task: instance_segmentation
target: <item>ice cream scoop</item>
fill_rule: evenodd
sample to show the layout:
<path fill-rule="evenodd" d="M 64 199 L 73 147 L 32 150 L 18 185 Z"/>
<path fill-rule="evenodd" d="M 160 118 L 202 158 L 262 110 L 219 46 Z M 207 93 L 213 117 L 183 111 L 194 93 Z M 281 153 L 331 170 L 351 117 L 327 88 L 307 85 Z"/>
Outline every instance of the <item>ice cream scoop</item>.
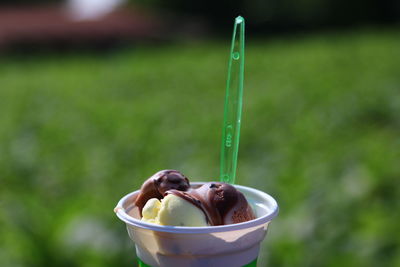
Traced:
<path fill-rule="evenodd" d="M 190 187 L 189 180 L 182 174 L 175 170 L 159 171 L 147 180 L 141 188 L 141 192 L 136 200 L 135 204 L 141 212 L 142 220 L 149 222 L 163 225 L 190 226 L 222 225 L 238 223 L 248 221 L 255 218 L 253 211 L 243 194 L 231 185 L 219 182 L 212 182 L 206 183 L 199 187 L 195 188 Z"/>
<path fill-rule="evenodd" d="M 152 198 L 161 199 L 163 198 L 166 191 L 173 189 L 184 191 L 188 190 L 190 186 L 189 181 L 181 172 L 174 170 L 163 170 L 158 172 L 146 180 L 141 187 L 140 192 L 135 202 L 135 204 L 139 209 L 141 216 L 142 214 L 142 210 L 148 200 Z"/>
<path fill-rule="evenodd" d="M 143 216 L 142 219 L 144 221 L 161 225 L 186 226 L 191 226 L 195 227 L 204 226 L 208 226 L 207 221 L 205 215 L 202 210 L 201 210 L 184 199 L 172 194 L 167 194 L 161 201 L 155 198 L 148 200 L 142 211 Z"/>

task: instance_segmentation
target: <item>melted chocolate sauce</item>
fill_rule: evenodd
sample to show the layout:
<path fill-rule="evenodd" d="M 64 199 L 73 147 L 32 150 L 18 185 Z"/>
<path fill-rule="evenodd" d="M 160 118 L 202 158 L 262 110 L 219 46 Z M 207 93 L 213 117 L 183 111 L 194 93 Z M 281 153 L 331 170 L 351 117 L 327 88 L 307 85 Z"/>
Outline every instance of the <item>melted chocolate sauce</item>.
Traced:
<path fill-rule="evenodd" d="M 141 191 L 136 200 L 135 204 L 139 209 L 141 215 L 142 210 L 147 201 L 151 198 L 161 199 L 168 194 L 173 194 L 188 201 L 203 211 L 207 219 L 208 225 L 222 225 L 238 223 L 251 220 L 255 218 L 253 211 L 242 193 L 231 185 L 218 182 L 213 182 L 207 183 L 197 188 L 190 188 L 189 180 L 181 173 L 175 170 L 165 170 L 157 173 L 144 182 L 141 188 Z"/>

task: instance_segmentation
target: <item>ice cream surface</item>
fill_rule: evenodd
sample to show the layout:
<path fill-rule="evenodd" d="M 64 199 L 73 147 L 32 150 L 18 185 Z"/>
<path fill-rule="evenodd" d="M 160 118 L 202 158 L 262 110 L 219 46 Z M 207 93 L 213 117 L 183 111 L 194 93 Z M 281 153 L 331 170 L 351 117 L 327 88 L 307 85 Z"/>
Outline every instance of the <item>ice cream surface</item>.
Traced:
<path fill-rule="evenodd" d="M 174 170 L 165 170 L 158 172 L 143 183 L 139 194 L 136 199 L 135 204 L 139 209 L 143 221 L 163 225 L 186 226 L 210 226 L 231 224 L 243 222 L 256 218 L 244 195 L 233 186 L 225 183 L 215 182 L 206 183 L 196 188 L 190 186 L 188 178 L 178 171 Z"/>
<path fill-rule="evenodd" d="M 182 198 L 172 194 L 167 194 L 161 201 L 155 198 L 148 200 L 144 207 L 142 212 L 143 214 L 142 220 L 144 221 L 161 225 L 186 226 L 191 226 L 195 227 L 202 226 L 208 226 L 207 221 L 204 213 L 198 208 Z"/>
<path fill-rule="evenodd" d="M 140 192 L 135 202 L 136 206 L 138 207 L 141 214 L 142 214 L 142 210 L 148 200 L 152 198 L 161 199 L 163 198 L 165 193 L 169 190 L 174 189 L 182 191 L 187 191 L 190 187 L 189 180 L 182 174 L 178 171 L 172 170 L 164 170 L 158 172 L 145 181 L 141 187 Z"/>

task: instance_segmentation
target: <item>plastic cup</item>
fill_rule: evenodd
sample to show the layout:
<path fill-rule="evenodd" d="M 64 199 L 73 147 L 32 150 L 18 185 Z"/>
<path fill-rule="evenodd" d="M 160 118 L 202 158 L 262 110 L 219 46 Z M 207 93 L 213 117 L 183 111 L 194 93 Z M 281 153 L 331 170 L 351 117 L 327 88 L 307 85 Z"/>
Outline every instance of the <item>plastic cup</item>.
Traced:
<path fill-rule="evenodd" d="M 207 266 L 214 267 L 228 266 L 232 267 L 255 266 L 261 243 L 265 238 L 269 224 L 278 212 L 278 205 L 274 198 L 263 192 L 249 187 L 234 185 L 237 189 L 243 193 L 255 212 L 256 219 L 242 223 L 219 226 L 197 227 L 165 226 L 157 225 L 141 221 L 138 208 L 133 204 L 140 190 L 128 194 L 119 201 L 115 210 L 118 217 L 126 223 L 129 236 L 135 242 L 136 252 L 140 266 L 164 267 L 188 267 L 202 267 Z M 204 183 L 191 183 L 192 187 L 196 187 Z"/>

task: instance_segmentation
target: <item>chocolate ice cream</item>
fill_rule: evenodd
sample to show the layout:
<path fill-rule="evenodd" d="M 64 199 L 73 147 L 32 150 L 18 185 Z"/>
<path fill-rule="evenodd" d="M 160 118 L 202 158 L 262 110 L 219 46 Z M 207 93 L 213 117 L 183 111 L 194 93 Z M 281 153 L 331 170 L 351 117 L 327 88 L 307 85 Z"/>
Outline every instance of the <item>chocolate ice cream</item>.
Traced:
<path fill-rule="evenodd" d="M 151 177 L 142 185 L 140 193 L 135 203 L 141 213 L 148 200 L 155 198 L 162 201 L 164 197 L 170 194 L 177 196 L 187 201 L 195 206 L 204 213 L 208 225 L 214 226 L 219 225 L 233 224 L 248 221 L 256 218 L 244 195 L 233 186 L 225 183 L 217 182 L 209 182 L 197 188 L 190 187 L 189 180 L 181 172 L 174 170 L 165 170 L 157 173 Z"/>
<path fill-rule="evenodd" d="M 148 200 L 152 198 L 162 199 L 164 196 L 166 191 L 173 189 L 181 191 L 185 191 L 189 189 L 189 180 L 183 174 L 178 171 L 174 170 L 163 170 L 158 172 L 146 180 L 141 187 L 140 192 L 136 200 L 135 204 L 139 209 L 141 215 L 143 208 Z"/>

